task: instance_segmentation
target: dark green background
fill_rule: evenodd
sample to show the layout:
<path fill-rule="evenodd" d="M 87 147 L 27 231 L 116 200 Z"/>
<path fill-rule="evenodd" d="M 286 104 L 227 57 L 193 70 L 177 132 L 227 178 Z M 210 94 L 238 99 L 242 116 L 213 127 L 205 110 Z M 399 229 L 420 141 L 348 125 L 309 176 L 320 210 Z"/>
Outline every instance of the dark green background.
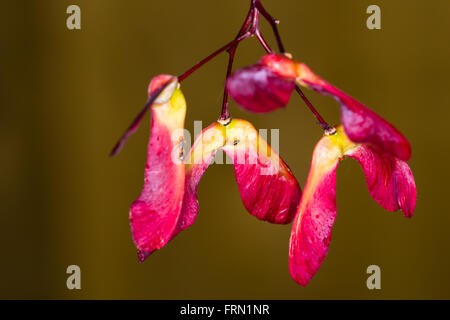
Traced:
<path fill-rule="evenodd" d="M 258 221 L 245 211 L 240 199 L 231 166 L 212 166 L 199 184 L 200 213 L 195 224 L 143 264 L 138 264 L 128 225 L 128 208 L 141 191 L 149 127 L 149 116 L 118 158 L 107 158 L 111 147 L 145 102 L 148 81 L 159 73 L 180 74 L 202 58 L 234 37 L 248 9 L 248 0 L 213 1 L 209 0 L 137 1 L 109 0 L 43 1 L 3 1 L 1 14 L 0 159 L 0 251 L 0 298 L 148 298 L 167 299 L 202 298 L 309 299 L 450 298 L 448 133 L 450 50 L 450 2 L 446 0 L 337 1 L 263 0 L 267 9 L 281 21 L 280 27 L 287 49 L 323 77 L 361 101 L 391 122 L 407 136 L 413 146 L 413 156 L 409 163 L 414 173 L 418 189 L 417 208 L 411 221 L 397 213 L 388 213 L 372 200 L 366 188 L 363 173 L 356 161 L 346 160 L 339 166 L 337 188 L 338 214 L 329 253 L 322 267 L 307 287 L 301 288 L 291 279 L 288 269 L 288 244 L 291 226 L 278 226 Z M 231 104 L 232 116 L 246 118 L 258 128 L 280 128 L 280 152 L 303 187 L 308 171 L 313 147 L 321 135 L 312 115 L 295 94 L 287 108 L 265 115 L 248 114 Z M 182 86 L 188 102 L 186 127 L 192 130 L 194 120 L 203 120 L 204 127 L 218 118 L 227 57 L 222 55 L 186 80 Z M 309 97 L 325 117 L 336 124 L 339 120 L 339 107 L 333 99 L 307 91 Z M 264 52 L 253 38 L 238 48 L 237 67 L 255 62 Z M 69 31 L 66 27 L 66 6 L 77 3 L 82 9 L 82 31 Z M 371 31 L 366 28 L 366 7 L 371 4 L 379 4 L 382 11 L 382 31 Z M 82 290 L 67 291 L 65 269 L 70 264 L 80 265 L 82 272 Z M 366 267 L 372 264 L 381 266 L 381 291 L 366 289 Z M 269 28 L 264 24 L 265 37 L 273 43 Z"/>

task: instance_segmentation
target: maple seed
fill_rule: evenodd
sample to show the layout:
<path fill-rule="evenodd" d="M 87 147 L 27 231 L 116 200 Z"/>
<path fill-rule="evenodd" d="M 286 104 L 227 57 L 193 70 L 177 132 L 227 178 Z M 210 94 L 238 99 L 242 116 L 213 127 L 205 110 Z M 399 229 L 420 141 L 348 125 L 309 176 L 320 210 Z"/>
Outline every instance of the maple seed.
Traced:
<path fill-rule="evenodd" d="M 279 22 L 266 11 L 260 0 L 250 0 L 250 8 L 243 25 L 234 39 L 212 53 L 179 76 L 161 75 L 154 78 L 149 85 L 147 102 L 111 152 L 112 156 L 119 152 L 127 140 L 137 129 L 146 112 L 152 110 L 151 129 L 144 175 L 144 185 L 140 195 L 131 205 L 129 216 L 133 240 L 138 251 L 138 258 L 141 263 L 154 251 L 162 248 L 179 233 L 193 224 L 199 211 L 197 188 L 203 174 L 214 161 L 217 152 L 222 151 L 231 159 L 240 196 L 247 211 L 258 219 L 277 224 L 293 223 L 289 246 L 289 270 L 293 279 L 302 286 L 306 285 L 319 269 L 327 254 L 336 213 L 336 171 L 340 160 L 346 157 L 357 159 L 363 169 L 368 190 L 373 199 L 388 211 L 402 211 L 405 217 L 412 217 L 416 203 L 416 184 L 411 170 L 406 162 L 411 156 L 411 147 L 407 139 L 395 127 L 355 99 L 318 76 L 306 64 L 292 60 L 293 55 L 285 51 L 277 26 Z M 287 165 L 248 121 L 232 118 L 229 109 L 229 96 L 247 111 L 265 113 L 287 106 L 294 89 L 314 115 L 324 133 L 314 149 L 310 170 L 303 194 L 295 177 Z M 179 84 L 201 67 L 223 52 L 229 53 L 220 118 L 200 133 L 185 158 L 183 145 L 184 122 L 186 111 L 186 103 Z M 320 94 L 333 96 L 340 104 L 342 125 L 334 127 L 327 123 L 303 92 L 301 87 L 309 88 Z M 255 37 L 267 53 L 255 64 L 233 71 L 233 66 L 236 50 L 242 40 Z M 265 40 L 260 29 L 261 16 L 269 23 L 276 39 L 278 55 Z"/>

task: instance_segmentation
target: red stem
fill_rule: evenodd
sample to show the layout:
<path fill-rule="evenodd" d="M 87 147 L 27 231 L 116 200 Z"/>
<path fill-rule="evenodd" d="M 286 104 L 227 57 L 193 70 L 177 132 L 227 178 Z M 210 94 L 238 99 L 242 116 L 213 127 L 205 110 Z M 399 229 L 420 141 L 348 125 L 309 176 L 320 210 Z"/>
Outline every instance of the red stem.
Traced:
<path fill-rule="evenodd" d="M 260 0 L 251 0 L 250 8 L 246 18 L 236 38 L 224 46 L 214 52 L 202 60 L 177 78 L 180 83 L 190 75 L 215 57 L 224 51 L 227 50 L 229 54 L 229 58 L 225 82 L 231 74 L 236 50 L 240 41 L 252 36 L 256 36 L 258 40 L 268 54 L 274 52 L 265 40 L 260 31 L 259 19 L 260 13 L 270 23 L 277 42 L 280 53 L 285 53 L 285 49 L 283 44 L 281 38 L 278 28 L 279 21 L 270 15 L 263 6 Z M 331 132 L 333 127 L 330 126 L 322 117 L 302 91 L 300 87 L 296 86 L 296 90 L 305 103 L 318 120 L 319 124 L 325 132 Z M 231 118 L 228 108 L 228 94 L 225 86 L 223 99 L 222 110 L 219 120 L 227 120 Z"/>
<path fill-rule="evenodd" d="M 322 128 L 325 131 L 331 130 L 332 127 L 328 124 L 314 107 L 307 97 L 305 95 L 301 89 L 297 84 L 296 86 L 296 90 L 297 92 L 318 120 L 318 123 Z"/>
<path fill-rule="evenodd" d="M 182 75 L 178 76 L 178 80 L 180 83 L 195 71 L 201 67 L 215 57 L 224 51 L 235 45 L 246 38 L 247 38 L 253 35 L 249 32 L 246 32 L 246 33 L 240 36 L 234 40 L 228 43 L 205 58 L 188 70 L 184 73 Z"/>
<path fill-rule="evenodd" d="M 252 3 L 255 3 L 256 8 L 270 24 L 273 30 L 273 32 L 276 38 L 279 50 L 281 53 L 285 53 L 285 49 L 280 36 L 277 25 L 279 24 L 279 21 L 270 15 L 265 8 L 261 4 L 260 0 L 252 0 Z M 305 103 L 312 112 L 318 121 L 319 124 L 326 133 L 333 133 L 333 127 L 329 125 L 315 108 L 310 101 L 305 95 L 301 89 L 301 88 L 296 85 L 296 90 Z M 270 47 L 267 46 L 264 40 L 260 34 L 261 40 L 258 36 L 258 38 L 265 49 L 269 53 L 271 52 Z M 260 33 L 258 28 L 257 35 Z"/>
<path fill-rule="evenodd" d="M 236 50 L 240 42 L 245 39 L 252 36 L 256 36 L 258 40 L 267 53 L 273 53 L 273 51 L 262 36 L 260 29 L 259 21 L 260 13 L 270 23 L 277 41 L 279 51 L 284 54 L 285 52 L 277 26 L 279 21 L 272 17 L 264 8 L 259 0 L 251 0 L 250 8 L 246 18 L 238 34 L 234 40 L 228 43 L 211 54 L 189 69 L 178 77 L 178 82 L 180 83 L 198 69 L 224 51 L 227 50 L 229 54 L 229 58 L 226 77 L 226 81 L 232 72 L 232 67 Z M 168 82 L 152 93 L 143 109 L 138 115 L 111 152 L 110 156 L 117 154 L 123 146 L 128 138 L 136 131 L 138 126 L 144 115 L 158 95 L 162 92 L 169 82 Z M 296 90 L 306 104 L 316 117 L 325 133 L 329 135 L 336 133 L 335 129 L 326 122 L 297 85 Z M 227 123 L 231 118 L 228 108 L 228 94 L 225 86 L 223 101 L 222 112 L 219 120 L 223 121 L 227 120 Z"/>
<path fill-rule="evenodd" d="M 232 71 L 232 67 L 234 60 L 235 53 L 237 49 L 238 43 L 234 44 L 236 45 L 231 46 L 228 50 L 229 57 L 226 76 L 225 79 L 225 85 L 223 97 L 222 110 L 219 120 L 228 124 L 231 119 L 231 116 L 229 112 L 228 105 L 229 107 L 228 98 L 229 96 L 226 87 L 226 82 Z M 252 17 L 254 12 L 253 1 L 252 1 L 251 5 L 243 24 L 237 35 L 235 39 L 238 39 L 248 28 L 251 22 Z"/>
<path fill-rule="evenodd" d="M 277 25 L 279 24 L 279 20 L 276 19 L 270 15 L 262 5 L 260 1 L 261 0 L 255 0 L 255 5 L 257 9 L 270 24 L 273 30 L 274 35 L 275 35 L 278 46 L 280 53 L 285 53 L 285 51 L 278 29 Z"/>

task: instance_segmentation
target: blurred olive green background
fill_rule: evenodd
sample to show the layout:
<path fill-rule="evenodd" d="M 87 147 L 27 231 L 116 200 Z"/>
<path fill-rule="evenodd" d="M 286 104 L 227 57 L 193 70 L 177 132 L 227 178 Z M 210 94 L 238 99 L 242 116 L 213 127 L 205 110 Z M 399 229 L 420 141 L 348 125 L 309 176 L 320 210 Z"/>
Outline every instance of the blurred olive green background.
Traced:
<path fill-rule="evenodd" d="M 414 173 L 418 189 L 417 207 L 413 219 L 383 210 L 368 194 L 363 173 L 356 161 L 346 160 L 339 166 L 337 188 L 338 214 L 329 253 L 322 267 L 307 287 L 300 287 L 291 279 L 288 269 L 288 244 L 291 227 L 273 225 L 258 221 L 246 212 L 241 202 L 231 165 L 210 167 L 199 185 L 200 213 L 194 225 L 142 264 L 138 264 L 129 229 L 128 208 L 141 191 L 149 130 L 149 116 L 118 157 L 108 158 L 110 149 L 143 105 L 149 80 L 160 73 L 180 74 L 202 58 L 234 37 L 248 9 L 247 0 L 212 1 L 208 0 L 140 1 L 134 0 L 14 1 L 3 1 L 1 14 L 0 159 L 1 180 L 0 191 L 0 298 L 125 299 L 382 299 L 450 298 L 449 157 L 448 143 L 450 48 L 450 4 L 449 0 L 342 1 L 264 0 L 262 4 L 281 21 L 280 28 L 287 50 L 325 78 L 361 101 L 391 122 L 407 136 L 413 146 L 413 156 L 409 163 Z M 258 128 L 280 128 L 280 152 L 303 187 L 308 171 L 313 147 L 322 134 L 313 117 L 297 95 L 293 95 L 288 108 L 265 115 L 248 114 L 231 104 L 232 116 L 246 118 Z M 186 128 L 193 130 L 193 120 L 202 120 L 205 127 L 219 116 L 227 55 L 221 55 L 185 81 L 182 86 L 188 102 Z M 309 97 L 325 117 L 335 124 L 339 121 L 339 107 L 333 99 L 307 91 Z M 236 68 L 255 62 L 264 52 L 255 39 L 249 39 L 239 47 Z M 70 291 L 66 288 L 66 267 L 72 264 L 80 265 L 82 274 L 82 289 Z M 366 29 L 366 9 L 371 3 L 381 6 L 382 30 Z M 71 31 L 66 28 L 66 9 L 71 3 L 81 6 L 81 30 Z M 381 290 L 368 291 L 366 268 L 373 263 L 381 267 Z M 266 38 L 274 44 L 269 27 L 263 22 Z"/>

